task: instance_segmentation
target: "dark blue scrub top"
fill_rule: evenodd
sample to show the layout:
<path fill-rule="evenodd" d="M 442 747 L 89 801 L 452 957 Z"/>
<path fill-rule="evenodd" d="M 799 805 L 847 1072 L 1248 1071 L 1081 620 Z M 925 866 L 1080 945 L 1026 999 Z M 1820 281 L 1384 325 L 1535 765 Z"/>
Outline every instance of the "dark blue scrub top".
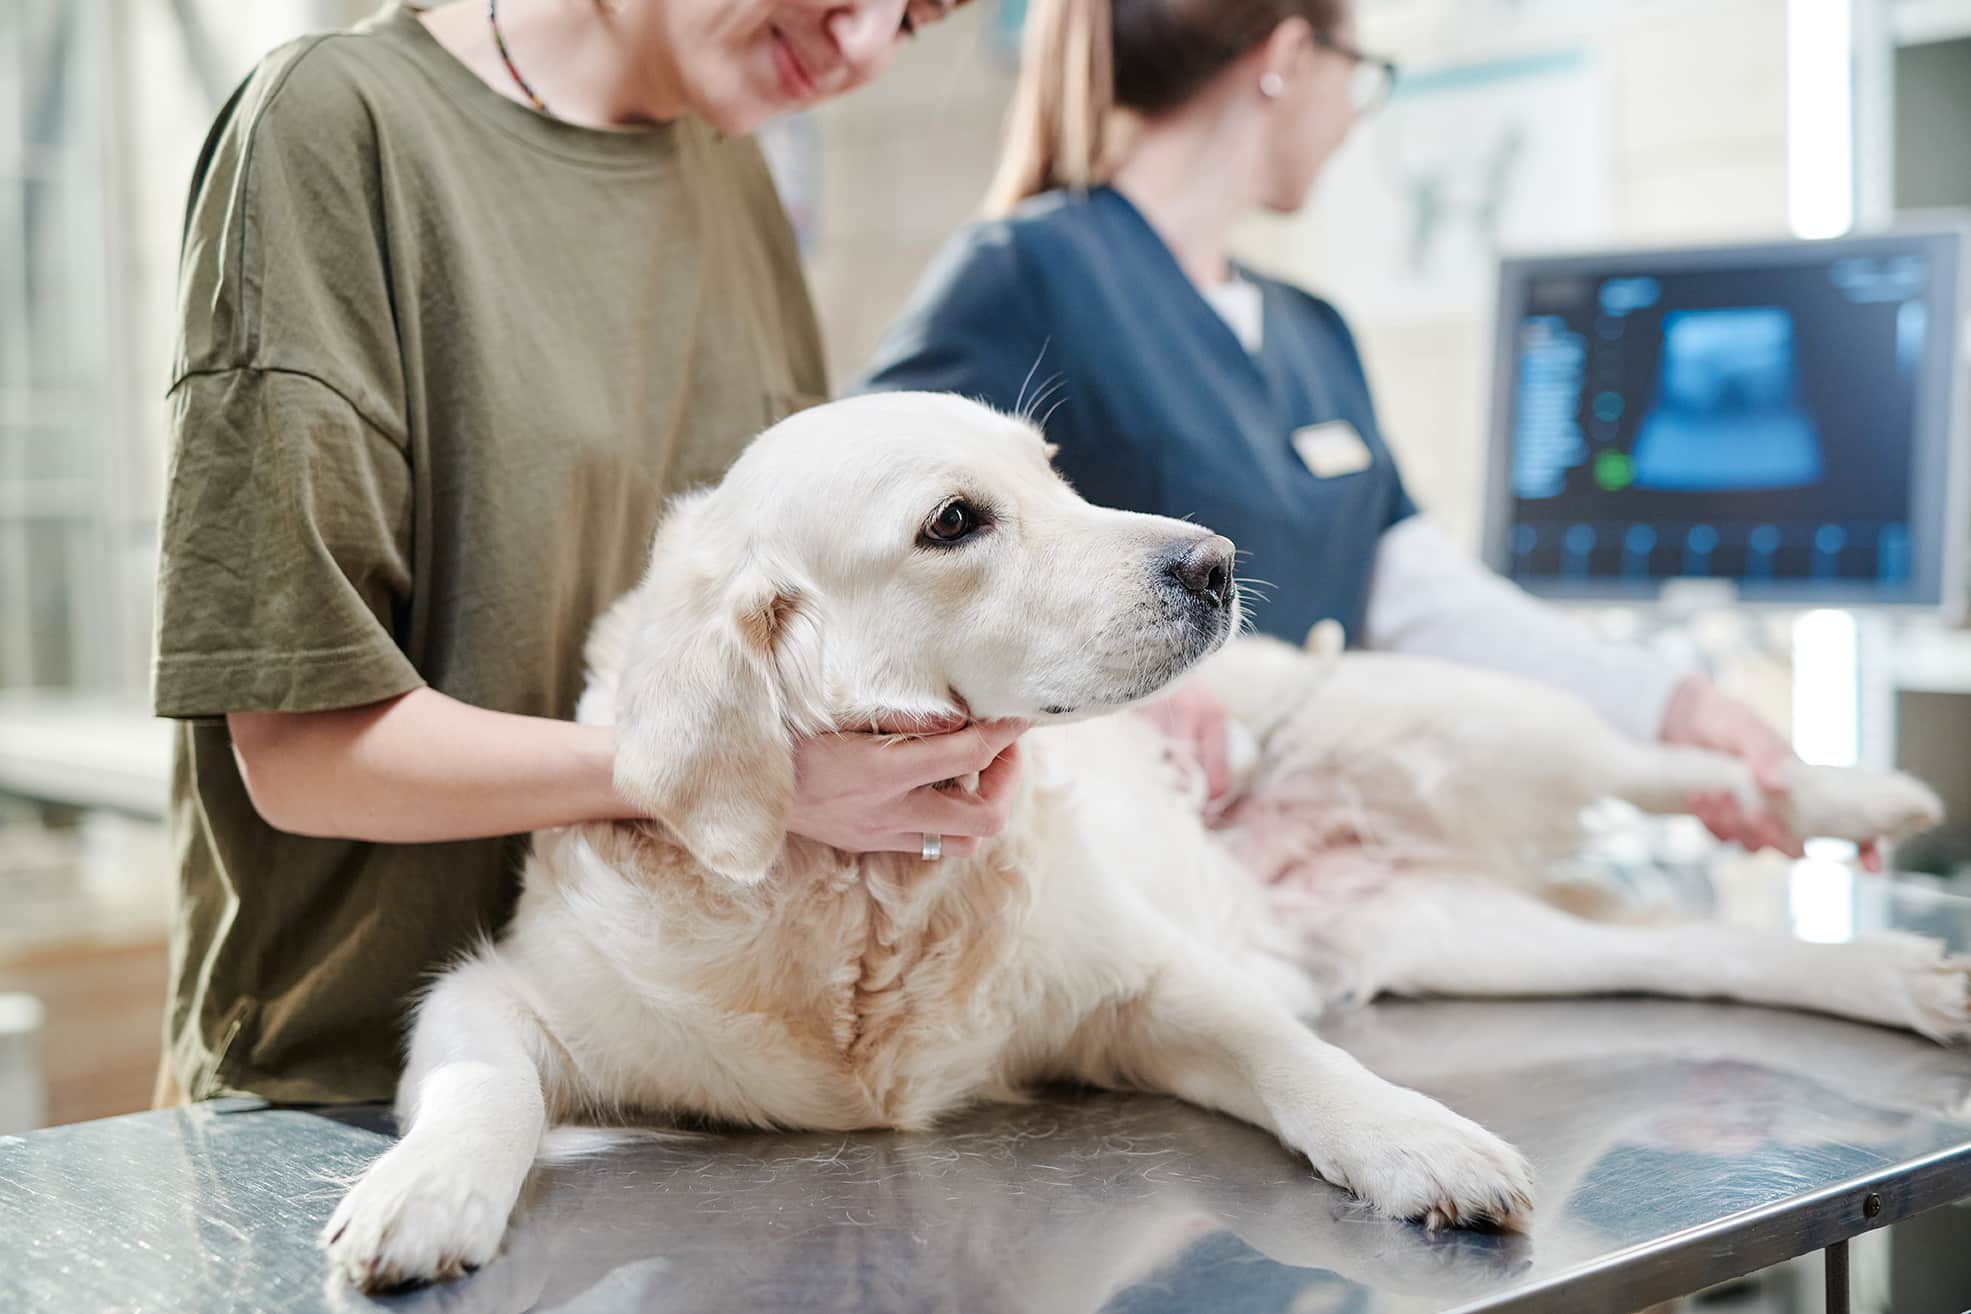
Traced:
<path fill-rule="evenodd" d="M 1009 218 L 981 223 L 961 233 L 936 259 L 856 390 L 956 391 L 1011 413 L 1041 390 L 1047 436 L 1061 447 L 1057 465 L 1090 502 L 1193 520 L 1230 537 L 1240 550 L 1239 575 L 1260 584 L 1245 596 L 1259 629 L 1298 644 L 1323 617 L 1341 621 L 1352 644 L 1358 641 L 1378 539 L 1385 528 L 1416 512 L 1380 434 L 1366 380 L 1350 333 L 1333 306 L 1290 285 L 1239 271 L 1260 289 L 1264 309 L 1263 346 L 1251 354 L 1184 274 L 1172 253 L 1133 205 L 1115 189 L 1054 193 L 1030 201 Z M 1322 478 L 1296 452 L 1291 438 L 1298 429 L 1333 421 L 1350 424 L 1371 457 L 1366 469 Z"/>

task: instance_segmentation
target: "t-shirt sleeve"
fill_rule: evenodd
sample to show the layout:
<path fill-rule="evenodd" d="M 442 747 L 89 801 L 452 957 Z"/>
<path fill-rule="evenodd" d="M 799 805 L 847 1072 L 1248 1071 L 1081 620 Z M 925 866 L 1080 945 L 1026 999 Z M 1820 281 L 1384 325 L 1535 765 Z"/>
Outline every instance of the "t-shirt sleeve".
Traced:
<path fill-rule="evenodd" d="M 160 550 L 154 701 L 159 716 L 215 716 L 231 711 L 307 711 L 360 705 L 400 694 L 423 683 L 397 639 L 409 601 L 413 503 L 410 465 L 395 440 L 365 420 L 337 393 L 317 379 L 291 372 L 243 369 L 188 377 L 171 394 L 177 441 L 169 474 Z"/>
<path fill-rule="evenodd" d="M 401 351 L 395 340 L 372 122 L 349 80 L 339 76 L 333 47 L 313 42 L 290 47 L 264 62 L 216 126 L 193 191 L 181 268 L 181 332 L 170 397 L 171 442 L 160 543 L 153 701 L 160 716 L 200 717 L 255 710 L 306 711 L 358 705 L 403 693 L 422 682 L 403 641 L 410 605 L 415 470 L 407 449 Z"/>
<path fill-rule="evenodd" d="M 909 391 L 952 392 L 975 399 L 1011 414 L 1023 410 L 1054 375 L 1047 361 L 1051 348 L 1042 314 L 1026 279 L 1011 229 L 1004 223 L 989 223 L 960 234 L 932 263 L 898 321 L 886 333 L 867 372 L 851 387 L 852 392 Z"/>

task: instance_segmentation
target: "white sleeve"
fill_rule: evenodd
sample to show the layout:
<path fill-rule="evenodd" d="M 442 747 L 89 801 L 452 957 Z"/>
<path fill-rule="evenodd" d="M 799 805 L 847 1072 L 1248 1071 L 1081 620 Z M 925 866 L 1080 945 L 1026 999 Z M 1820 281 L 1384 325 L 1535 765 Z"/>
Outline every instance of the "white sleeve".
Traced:
<path fill-rule="evenodd" d="M 1656 740 L 1669 699 L 1688 672 L 1641 647 L 1602 640 L 1571 617 L 1531 596 L 1483 566 L 1421 514 L 1404 519 L 1382 534 L 1375 559 L 1362 637 L 1367 648 L 1432 657 L 1503 671 L 1557 686 L 1581 696 L 1614 725 L 1635 738 Z"/>

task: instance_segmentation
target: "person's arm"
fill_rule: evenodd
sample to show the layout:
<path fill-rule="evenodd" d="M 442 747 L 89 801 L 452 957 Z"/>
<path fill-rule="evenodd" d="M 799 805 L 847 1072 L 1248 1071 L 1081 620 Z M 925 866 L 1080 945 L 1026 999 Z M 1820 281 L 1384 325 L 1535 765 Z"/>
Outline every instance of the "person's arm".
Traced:
<path fill-rule="evenodd" d="M 265 821 L 288 833 L 392 843 L 419 843 L 487 837 L 635 815 L 612 786 L 614 739 L 612 728 L 488 711 L 421 687 L 381 702 L 328 712 L 231 712 L 226 719 L 249 796 Z M 916 851 L 922 833 L 944 834 L 946 854 L 963 855 L 1004 826 L 1018 757 L 1007 749 L 1025 726 L 1001 721 L 915 739 L 865 734 L 823 735 L 796 744 L 797 797 L 789 815 L 791 831 L 852 851 Z M 982 772 L 976 796 L 936 790 L 935 782 Z"/>
<path fill-rule="evenodd" d="M 1379 541 L 1364 623 L 1363 645 L 1373 649 L 1427 656 L 1507 672 L 1568 690 L 1583 698 L 1608 721 L 1636 739 L 1659 738 L 1672 697 L 1691 673 L 1639 647 L 1605 641 L 1559 610 L 1533 598 L 1468 555 L 1424 515 L 1413 515 L 1389 527 Z"/>
<path fill-rule="evenodd" d="M 425 687 L 380 702 L 346 709 L 306 712 L 233 712 L 226 719 L 243 779 L 255 808 L 270 825 L 289 833 L 393 843 L 428 842 L 479 838 L 631 815 L 612 785 L 613 733 L 610 728 L 500 713 L 468 705 Z"/>
<path fill-rule="evenodd" d="M 1784 738 L 1746 705 L 1722 692 L 1705 675 L 1679 667 L 1636 646 L 1604 641 L 1570 618 L 1485 568 L 1420 514 L 1398 522 L 1383 534 L 1377 553 L 1363 636 L 1367 647 L 1430 656 L 1513 673 L 1574 692 L 1631 737 L 1726 752 L 1745 761 L 1768 794 L 1785 789 L 1784 764 L 1793 758 Z M 1748 817 L 1727 795 L 1692 797 L 1690 808 L 1717 838 L 1754 850 L 1770 847 L 1797 858 L 1803 847 L 1769 812 Z M 1880 865 L 1872 846 L 1862 851 L 1864 866 Z"/>

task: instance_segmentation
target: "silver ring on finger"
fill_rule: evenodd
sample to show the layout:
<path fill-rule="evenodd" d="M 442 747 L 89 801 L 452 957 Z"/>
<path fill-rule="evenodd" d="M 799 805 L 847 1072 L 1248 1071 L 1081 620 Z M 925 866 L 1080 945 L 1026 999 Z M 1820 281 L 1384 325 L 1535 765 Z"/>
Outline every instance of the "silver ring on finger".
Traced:
<path fill-rule="evenodd" d="M 942 835 L 933 833 L 924 833 L 921 838 L 921 859 L 927 862 L 938 861 L 942 855 Z"/>

